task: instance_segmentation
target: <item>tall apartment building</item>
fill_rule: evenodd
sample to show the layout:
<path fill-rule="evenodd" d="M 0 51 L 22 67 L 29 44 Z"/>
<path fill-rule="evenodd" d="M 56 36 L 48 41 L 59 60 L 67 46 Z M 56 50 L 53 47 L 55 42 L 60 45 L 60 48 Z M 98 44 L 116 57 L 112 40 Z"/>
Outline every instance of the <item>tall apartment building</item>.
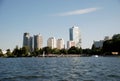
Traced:
<path fill-rule="evenodd" d="M 74 41 L 75 43 L 75 47 L 76 47 L 80 48 L 81 46 L 81 38 L 80 31 L 79 27 L 75 26 L 73 26 L 73 27 L 69 29 L 69 31 L 70 41 Z"/>
<path fill-rule="evenodd" d="M 56 48 L 56 41 L 55 37 L 50 37 L 47 41 L 47 46 L 53 48 L 51 49 Z"/>
<path fill-rule="evenodd" d="M 57 48 L 59 49 L 63 49 L 65 44 L 64 45 L 64 40 L 62 39 L 58 39 L 57 42 Z"/>
<path fill-rule="evenodd" d="M 43 45 L 43 39 L 42 35 L 38 34 L 40 35 L 34 35 L 34 49 L 41 49 Z"/>
<path fill-rule="evenodd" d="M 34 50 L 33 49 L 33 37 L 31 37 L 29 33 L 25 32 L 27 33 L 24 33 L 23 38 L 23 46 L 25 46 L 29 47 L 30 51 Z"/>

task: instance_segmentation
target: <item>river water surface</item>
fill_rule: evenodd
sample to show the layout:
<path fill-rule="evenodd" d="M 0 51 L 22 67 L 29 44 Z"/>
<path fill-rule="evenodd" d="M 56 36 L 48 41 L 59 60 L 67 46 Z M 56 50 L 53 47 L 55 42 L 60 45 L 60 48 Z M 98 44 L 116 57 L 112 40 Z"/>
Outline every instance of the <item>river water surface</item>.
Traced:
<path fill-rule="evenodd" d="M 97 57 L 99 58 L 93 57 L 53 57 L 47 58 L 49 57 L 44 58 L 40 57 L 31 57 L 29 58 L 0 58 L 0 81 L 120 81 L 120 57 Z"/>

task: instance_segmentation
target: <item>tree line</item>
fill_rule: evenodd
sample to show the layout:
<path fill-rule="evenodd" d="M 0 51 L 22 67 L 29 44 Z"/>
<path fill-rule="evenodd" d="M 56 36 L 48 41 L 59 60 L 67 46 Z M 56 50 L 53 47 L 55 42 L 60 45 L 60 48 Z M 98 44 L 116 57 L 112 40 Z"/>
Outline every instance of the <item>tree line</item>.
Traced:
<path fill-rule="evenodd" d="M 21 48 L 17 48 L 19 47 L 17 45 L 16 47 L 11 53 L 10 49 L 8 49 L 6 50 L 6 54 L 3 54 L 1 48 L 0 51 L 0 57 L 32 57 L 32 56 L 36 57 L 44 54 L 43 53 L 47 54 L 46 55 L 50 54 L 54 54 L 58 55 L 63 54 L 81 54 L 82 53 L 82 49 L 80 48 L 74 47 L 74 46 L 69 49 L 59 49 L 55 48 L 53 49 L 50 47 L 45 47 L 41 49 L 34 49 L 34 51 L 30 52 L 30 51 L 29 47 L 25 46 Z"/>
<path fill-rule="evenodd" d="M 104 55 L 113 55 L 113 52 L 117 54 L 118 55 L 120 55 L 120 34 L 114 34 L 112 37 L 112 39 L 107 40 L 103 42 L 103 44 L 102 48 L 97 48 L 93 45 L 92 44 L 91 54 Z"/>
<path fill-rule="evenodd" d="M 74 46 L 68 49 L 59 49 L 55 48 L 53 49 L 49 47 L 45 47 L 41 49 L 33 49 L 35 50 L 31 52 L 29 48 L 30 47 L 25 46 L 21 48 L 17 48 L 19 47 L 17 45 L 14 50 L 11 52 L 11 50 L 9 49 L 6 50 L 6 54 L 3 54 L 2 50 L 0 48 L 0 57 L 32 57 L 32 56 L 36 57 L 42 55 L 44 52 L 46 55 L 50 54 L 58 54 L 56 55 L 65 54 L 80 54 L 84 56 L 99 55 L 112 55 L 112 52 L 117 52 L 119 56 L 120 54 L 120 34 L 116 34 L 114 35 L 113 35 L 112 39 L 104 41 L 103 43 L 103 47 L 102 48 L 98 48 L 93 45 L 95 44 L 93 44 L 91 49 L 87 48 L 88 49 L 77 48 L 79 47 L 74 47 Z"/>

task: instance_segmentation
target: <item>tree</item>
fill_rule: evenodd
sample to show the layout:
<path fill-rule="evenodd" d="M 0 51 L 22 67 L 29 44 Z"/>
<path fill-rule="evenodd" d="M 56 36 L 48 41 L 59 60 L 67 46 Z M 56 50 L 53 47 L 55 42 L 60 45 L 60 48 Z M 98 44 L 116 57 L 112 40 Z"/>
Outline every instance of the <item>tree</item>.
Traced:
<path fill-rule="evenodd" d="M 86 55 L 91 55 L 92 54 L 92 50 L 88 48 L 84 49 L 83 48 L 82 53 Z"/>
<path fill-rule="evenodd" d="M 29 47 L 25 46 L 23 48 L 22 46 L 21 52 L 23 57 L 29 56 L 30 54 L 30 52 Z"/>
<path fill-rule="evenodd" d="M 16 57 L 21 57 L 22 55 L 19 48 L 18 47 L 17 45 L 16 47 L 13 51 L 12 54 Z"/>
<path fill-rule="evenodd" d="M 6 53 L 7 57 L 13 57 L 15 56 L 11 53 L 10 49 L 5 50 L 8 51 Z"/>
<path fill-rule="evenodd" d="M 61 49 L 60 52 L 62 54 L 67 54 L 67 50 L 65 49 Z"/>
<path fill-rule="evenodd" d="M 43 54 L 43 50 L 41 49 L 35 48 L 33 52 L 32 51 L 32 56 L 38 56 L 42 54 Z"/>
<path fill-rule="evenodd" d="M 120 34 L 117 34 L 113 35 L 112 39 L 115 40 L 120 40 Z"/>
<path fill-rule="evenodd" d="M 1 48 L 0 51 L 0 57 L 4 56 Z"/>
<path fill-rule="evenodd" d="M 100 47 L 95 47 L 94 43 L 92 46 L 91 55 L 101 55 L 102 53 L 102 48 Z"/>
<path fill-rule="evenodd" d="M 113 53 L 111 52 L 116 52 L 120 53 L 120 34 L 117 34 L 113 35 L 113 36 L 111 40 L 104 41 L 103 46 L 103 48 L 102 49 L 104 54 L 111 55 Z"/>
<path fill-rule="evenodd" d="M 52 53 L 52 49 L 49 47 L 45 47 L 41 50 L 44 50 L 42 51 L 46 53 L 44 54 L 48 54 Z"/>
<path fill-rule="evenodd" d="M 52 51 L 53 54 L 60 54 L 60 50 L 56 48 L 55 47 Z"/>
<path fill-rule="evenodd" d="M 77 47 L 74 46 L 72 47 L 69 49 L 68 48 L 68 53 L 71 54 L 81 54 L 81 47 L 80 49 Z"/>
<path fill-rule="evenodd" d="M 38 56 L 39 52 L 39 49 L 37 48 L 35 48 L 33 54 L 31 55 L 36 56 Z"/>

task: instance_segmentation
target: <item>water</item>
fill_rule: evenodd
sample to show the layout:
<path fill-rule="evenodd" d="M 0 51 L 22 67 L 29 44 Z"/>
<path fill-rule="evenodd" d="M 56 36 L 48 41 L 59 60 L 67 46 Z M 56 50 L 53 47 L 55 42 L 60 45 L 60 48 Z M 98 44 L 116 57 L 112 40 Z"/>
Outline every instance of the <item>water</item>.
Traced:
<path fill-rule="evenodd" d="M 97 57 L 99 58 L 91 57 L 61 57 L 41 58 L 42 57 L 38 58 L 31 57 L 29 58 L 0 58 L 0 81 L 120 81 L 120 57 Z"/>

